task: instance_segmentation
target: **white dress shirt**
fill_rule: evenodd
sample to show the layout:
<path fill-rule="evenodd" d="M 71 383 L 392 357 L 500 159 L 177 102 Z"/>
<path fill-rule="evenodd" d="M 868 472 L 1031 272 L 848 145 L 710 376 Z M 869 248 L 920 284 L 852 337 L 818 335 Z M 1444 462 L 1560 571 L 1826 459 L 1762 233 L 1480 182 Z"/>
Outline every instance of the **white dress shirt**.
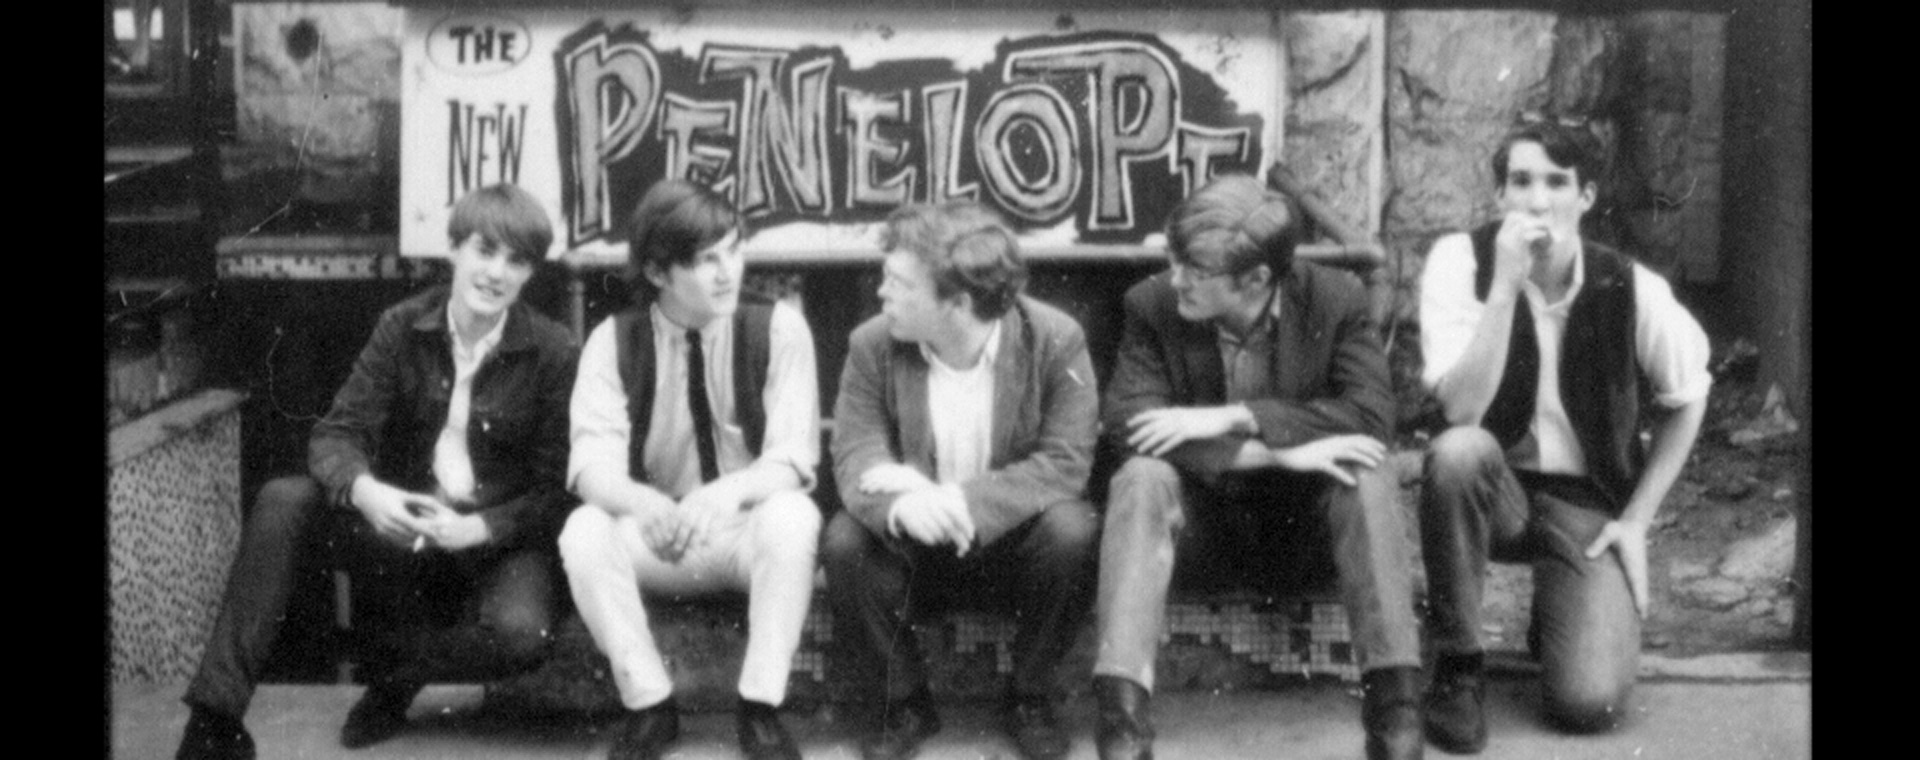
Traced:
<path fill-rule="evenodd" d="M 923 342 L 920 349 L 929 366 L 927 386 L 929 421 L 933 438 L 938 482 L 955 486 L 987 472 L 990 466 L 994 401 L 994 368 L 1001 336 L 1001 322 L 995 321 L 976 364 L 972 368 L 956 369 L 946 364 Z"/>
<path fill-rule="evenodd" d="M 1650 384 L 1658 404 L 1672 409 L 1707 397 L 1713 381 L 1708 369 L 1709 343 L 1701 326 L 1677 300 L 1665 279 L 1636 262 L 1632 264 L 1635 296 L 1634 350 L 1641 372 Z M 1531 280 L 1524 281 L 1521 294 L 1533 320 L 1540 360 L 1535 415 L 1528 434 L 1507 453 L 1510 463 L 1517 468 L 1575 476 L 1588 474 L 1580 443 L 1563 405 L 1560 384 L 1562 343 L 1571 306 L 1584 285 L 1584 253 L 1574 262 L 1572 284 L 1557 302 L 1547 303 L 1545 295 Z M 1425 365 L 1421 379 L 1434 389 L 1459 361 L 1471 341 L 1486 305 L 1474 296 L 1474 278 L 1477 267 L 1470 238 L 1463 232 L 1439 238 L 1428 256 L 1422 276 L 1420 294 L 1421 344 Z"/>
<path fill-rule="evenodd" d="M 793 467 L 805 490 L 812 490 L 819 456 L 819 398 L 813 342 L 808 324 L 794 307 L 776 302 L 770 323 L 768 376 L 761 396 L 767 422 L 758 459 L 750 453 L 734 407 L 733 352 L 737 344 L 731 316 L 715 320 L 700 330 L 709 402 L 713 406 L 718 470 L 724 475 L 763 460 Z M 571 444 L 568 472 L 568 488 L 577 490 L 579 474 L 590 467 L 607 467 L 627 476 L 631 426 L 627 410 L 627 395 L 619 374 L 613 317 L 609 317 L 593 330 L 582 350 L 580 367 L 570 405 Z M 655 352 L 655 391 L 643 457 L 650 485 L 676 501 L 702 484 L 691 410 L 687 399 L 686 328 L 671 322 L 655 305 L 650 311 Z"/>
<path fill-rule="evenodd" d="M 437 496 L 448 502 L 472 501 L 475 479 L 467 438 L 467 430 L 471 413 L 472 380 L 478 368 L 500 341 L 509 314 L 503 313 L 492 328 L 469 349 L 460 338 L 450 301 L 447 312 L 448 330 L 455 373 L 446 421 L 434 446 L 432 470 L 440 492 Z"/>

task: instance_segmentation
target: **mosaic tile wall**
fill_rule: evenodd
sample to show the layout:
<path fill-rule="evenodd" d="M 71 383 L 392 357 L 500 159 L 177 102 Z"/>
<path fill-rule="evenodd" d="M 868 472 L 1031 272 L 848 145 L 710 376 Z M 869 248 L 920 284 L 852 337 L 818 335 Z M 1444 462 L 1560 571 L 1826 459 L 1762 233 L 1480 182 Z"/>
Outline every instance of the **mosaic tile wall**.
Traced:
<path fill-rule="evenodd" d="M 169 440 L 108 468 L 108 504 L 111 666 L 114 683 L 144 682 L 149 683 L 182 682 L 191 677 L 211 630 L 228 569 L 240 538 L 240 415 L 237 403 L 187 429 L 176 429 Z"/>
<path fill-rule="evenodd" d="M 1301 679 L 1329 677 L 1358 683 L 1344 607 L 1323 598 L 1266 599 L 1247 595 L 1214 595 L 1170 603 L 1157 671 L 1163 688 L 1186 689 L 1276 685 Z M 690 710 L 730 710 L 745 642 L 743 599 L 731 597 L 650 608 L 655 634 L 675 682 L 677 701 Z M 955 612 L 917 623 L 915 629 L 926 656 L 930 685 L 937 698 L 988 699 L 999 697 L 1012 670 L 1013 618 L 980 612 Z M 531 712 L 576 711 L 611 713 L 621 709 L 607 664 L 576 615 L 561 624 L 553 657 L 538 671 L 488 686 L 488 701 L 497 707 Z M 815 595 L 789 682 L 789 702 L 811 704 L 847 698 L 847 687 L 834 681 L 826 662 L 834 631 L 823 591 Z M 1096 644 L 1090 622 L 1061 668 L 1065 686 L 1076 692 L 1084 690 Z"/>

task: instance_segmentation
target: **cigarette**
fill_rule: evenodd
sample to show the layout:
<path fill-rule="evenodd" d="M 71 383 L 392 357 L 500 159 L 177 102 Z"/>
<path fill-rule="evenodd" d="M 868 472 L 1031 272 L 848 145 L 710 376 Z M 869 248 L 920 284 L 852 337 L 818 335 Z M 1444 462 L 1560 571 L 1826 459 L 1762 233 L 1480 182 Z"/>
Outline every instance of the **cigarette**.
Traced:
<path fill-rule="evenodd" d="M 426 542 L 425 536 L 423 535 L 417 535 L 412 544 L 411 551 L 415 553 L 422 551 L 425 546 Z"/>

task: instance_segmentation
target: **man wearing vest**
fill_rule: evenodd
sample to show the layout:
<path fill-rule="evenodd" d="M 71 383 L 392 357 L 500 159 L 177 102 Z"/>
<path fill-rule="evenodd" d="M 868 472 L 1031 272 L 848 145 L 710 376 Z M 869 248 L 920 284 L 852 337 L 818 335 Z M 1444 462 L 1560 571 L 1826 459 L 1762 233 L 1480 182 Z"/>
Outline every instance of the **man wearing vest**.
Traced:
<path fill-rule="evenodd" d="M 1529 644 L 1543 668 L 1546 715 L 1570 731 L 1610 729 L 1623 717 L 1637 668 L 1641 621 L 1647 610 L 1647 530 L 1696 439 L 1710 388 L 1707 338 L 1661 277 L 1580 233 L 1581 219 L 1596 200 L 1599 154 L 1591 133 L 1551 121 L 1520 126 L 1502 141 L 1491 160 L 1502 219 L 1435 241 L 1422 274 L 1420 308 L 1425 384 L 1434 390 L 1452 427 L 1430 442 L 1421 509 L 1424 557 L 1430 590 L 1428 628 L 1436 660 L 1426 702 L 1426 732 L 1433 744 L 1454 753 L 1478 753 L 1487 742 L 1480 615 L 1486 561 L 1531 562 L 1535 588 Z M 1643 392 L 1667 412 L 1653 425 L 1650 449 L 1641 448 L 1640 405 Z"/>
<path fill-rule="evenodd" d="M 423 291 L 385 310 L 326 415 L 311 429 L 307 474 L 276 479 L 264 485 L 248 519 L 211 638 L 185 699 L 192 711 L 176 756 L 181 760 L 251 760 L 257 752 L 242 720 L 285 619 L 299 571 L 329 560 L 351 567 L 360 607 L 354 624 L 373 649 L 363 661 L 368 686 L 340 730 L 341 745 L 356 749 L 387 740 L 406 728 L 408 707 L 425 684 L 436 681 L 486 681 L 530 670 L 544 661 L 560 597 L 553 539 L 574 501 L 564 488 L 567 395 L 573 383 L 576 354 L 569 332 L 522 300 L 541 267 L 552 237 L 550 221 L 538 201 L 519 187 L 501 184 L 473 190 L 452 206 L 448 226 L 450 283 Z M 293 750 L 282 746 L 267 755 L 288 757 Z"/>
<path fill-rule="evenodd" d="M 1353 653 L 1362 672 L 1367 758 L 1421 758 L 1418 633 L 1413 602 L 1408 517 L 1399 503 L 1397 473 L 1385 465 L 1394 409 L 1386 361 L 1364 289 L 1353 275 L 1294 259 L 1301 221 L 1294 202 L 1245 175 L 1222 176 L 1180 202 L 1167 221 L 1171 270 L 1151 276 L 1127 291 L 1122 339 L 1102 409 L 1109 449 L 1123 458 L 1111 480 L 1102 539 L 1096 614 L 1099 643 L 1092 686 L 1099 708 L 1096 734 L 1102 759 L 1150 758 L 1153 733 L 1148 712 L 1165 606 L 1178 559 L 1182 578 L 1225 574 L 1267 588 L 1288 581 L 1290 554 L 1330 555 L 1352 632 Z"/>
<path fill-rule="evenodd" d="M 584 346 L 571 404 L 572 436 L 568 481 L 586 503 L 572 513 L 560 537 L 560 550 L 575 603 L 596 644 L 607 655 L 622 703 L 631 713 L 612 744 L 611 759 L 657 758 L 680 732 L 671 682 L 651 632 L 641 594 L 675 597 L 744 589 L 748 595 L 748 642 L 738 686 L 737 739 L 749 759 L 801 757 L 777 716 L 812 595 L 821 515 L 808 494 L 814 484 L 819 444 L 818 393 L 812 335 L 803 317 L 791 307 L 742 297 L 742 219 L 724 198 L 695 183 L 672 179 L 657 184 L 643 197 L 628 222 L 629 278 L 636 304 L 597 325 Z"/>
<path fill-rule="evenodd" d="M 853 331 L 835 409 L 834 470 L 846 509 L 831 520 L 822 548 L 834 621 L 834 669 L 860 694 L 874 695 L 859 750 L 869 760 L 910 757 L 939 727 L 909 616 L 938 608 L 955 599 L 998 600 L 1017 616 L 1012 678 L 1001 717 L 1020 752 L 1030 758 L 1061 758 L 1069 748 L 1054 711 L 1062 690 L 1056 670 L 1086 615 L 1099 528 L 1095 511 L 1083 496 L 1095 434 L 1098 394 L 1082 327 L 1064 312 L 1021 294 L 1027 274 L 1012 233 L 993 213 L 975 202 L 901 208 L 888 219 L 883 234 L 882 312 Z"/>

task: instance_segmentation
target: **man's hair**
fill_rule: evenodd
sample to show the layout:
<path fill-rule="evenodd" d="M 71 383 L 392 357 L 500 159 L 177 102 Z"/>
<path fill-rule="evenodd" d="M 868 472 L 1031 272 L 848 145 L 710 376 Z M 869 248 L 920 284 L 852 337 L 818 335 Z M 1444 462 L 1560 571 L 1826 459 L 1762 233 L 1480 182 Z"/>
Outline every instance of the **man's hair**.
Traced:
<path fill-rule="evenodd" d="M 1180 202 L 1169 215 L 1166 233 L 1171 254 L 1180 263 L 1193 266 L 1200 257 L 1219 258 L 1221 270 L 1238 276 L 1263 264 L 1268 265 L 1272 280 L 1290 277 L 1294 253 L 1302 234 L 1299 210 L 1294 200 L 1245 174 L 1229 174 L 1218 177 Z"/>
<path fill-rule="evenodd" d="M 1506 184 L 1509 158 L 1514 145 L 1523 141 L 1539 144 L 1550 160 L 1557 165 L 1572 169 L 1577 186 L 1584 188 L 1587 184 L 1597 184 L 1605 169 L 1604 156 L 1596 138 L 1588 129 L 1551 117 L 1538 117 L 1521 123 L 1506 134 L 1494 152 L 1491 161 L 1496 188 Z"/>
<path fill-rule="evenodd" d="M 726 198 L 707 187 L 685 179 L 669 179 L 653 184 L 628 217 L 626 229 L 629 252 L 627 275 L 628 285 L 650 295 L 659 289 L 645 276 L 649 266 L 657 266 L 663 270 L 679 265 L 690 265 L 698 253 L 734 232 L 746 235 L 744 219 Z"/>
<path fill-rule="evenodd" d="M 552 227 L 546 211 L 533 196 L 515 185 L 502 183 L 487 186 L 471 191 L 457 201 L 452 208 L 447 228 L 450 243 L 457 248 L 476 232 L 489 242 L 510 249 L 512 257 L 537 262 L 543 261 L 553 240 Z"/>
<path fill-rule="evenodd" d="M 933 205 L 925 204 L 902 206 L 890 214 L 881 233 L 881 249 L 886 252 L 905 251 L 913 254 L 927 267 L 939 298 L 950 299 L 965 291 L 971 297 L 973 315 L 984 321 L 996 320 L 1011 308 L 1029 277 L 1014 234 L 998 214 L 976 201 L 956 201 Z"/>

